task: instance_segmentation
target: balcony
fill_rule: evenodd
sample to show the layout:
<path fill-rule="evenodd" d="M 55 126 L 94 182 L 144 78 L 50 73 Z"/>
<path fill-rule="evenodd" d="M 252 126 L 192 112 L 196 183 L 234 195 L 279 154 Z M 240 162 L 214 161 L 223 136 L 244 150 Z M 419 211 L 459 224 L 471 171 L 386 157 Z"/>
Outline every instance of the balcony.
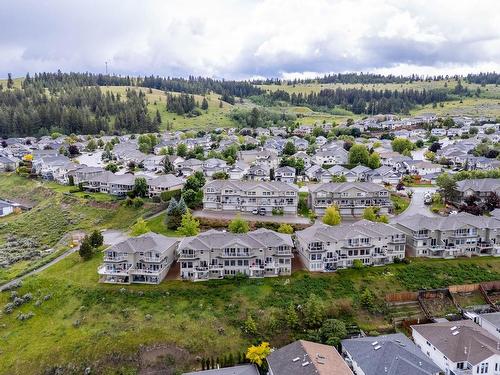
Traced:
<path fill-rule="evenodd" d="M 404 237 L 400 238 L 402 237 L 391 237 L 390 241 L 388 242 L 393 243 L 404 243 L 406 242 L 406 238 Z"/>
<path fill-rule="evenodd" d="M 211 264 L 210 266 L 209 264 L 209 269 L 212 270 L 223 270 L 224 268 L 225 267 L 221 264 Z"/>
<path fill-rule="evenodd" d="M 132 267 L 133 266 L 122 268 L 108 268 L 104 265 L 102 265 L 98 267 L 98 274 L 103 275 L 115 275 L 128 276 L 129 272 Z"/>
<path fill-rule="evenodd" d="M 373 246 L 370 242 L 366 243 L 360 242 L 346 242 L 341 246 L 344 248 L 368 248 Z"/>
<path fill-rule="evenodd" d="M 196 258 L 196 254 L 194 253 L 180 253 L 179 258 L 182 259 L 192 259 Z"/>
<path fill-rule="evenodd" d="M 103 259 L 105 263 L 106 262 L 117 262 L 126 261 L 128 260 L 128 256 L 127 255 L 111 256 L 107 256 L 105 255 Z"/>
<path fill-rule="evenodd" d="M 494 247 L 493 243 L 489 241 L 485 241 L 481 242 L 477 242 L 477 247 L 480 249 L 490 249 Z"/>
<path fill-rule="evenodd" d="M 237 252 L 235 253 L 224 253 L 220 256 L 223 257 L 233 258 L 238 257 L 251 257 L 254 255 L 249 252 Z"/>
<path fill-rule="evenodd" d="M 151 275 L 158 275 L 163 271 L 163 267 L 157 270 L 149 269 L 140 269 L 134 268 L 131 270 L 131 274 L 135 274 L 144 275 L 144 274 Z"/>
<path fill-rule="evenodd" d="M 425 239 L 429 238 L 429 234 L 428 232 L 422 233 L 415 233 L 414 231 L 413 236 L 413 238 L 416 239 Z"/>
<path fill-rule="evenodd" d="M 265 268 L 265 266 L 264 265 L 254 264 L 252 265 L 250 265 L 249 268 L 251 270 L 264 270 Z"/>
<path fill-rule="evenodd" d="M 143 256 L 139 258 L 145 262 L 152 263 L 157 263 L 162 262 L 164 258 L 156 257 L 147 257 Z"/>
<path fill-rule="evenodd" d="M 277 256 L 290 256 L 292 255 L 292 251 L 290 250 L 286 251 L 278 251 L 274 254 Z"/>

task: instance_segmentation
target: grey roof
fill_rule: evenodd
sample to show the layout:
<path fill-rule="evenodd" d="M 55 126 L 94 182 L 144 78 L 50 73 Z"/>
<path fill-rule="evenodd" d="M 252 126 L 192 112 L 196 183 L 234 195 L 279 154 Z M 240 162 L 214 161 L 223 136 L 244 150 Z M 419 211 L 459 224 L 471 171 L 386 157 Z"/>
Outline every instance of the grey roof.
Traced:
<path fill-rule="evenodd" d="M 365 375 L 378 375 L 382 374 L 389 375 L 431 375 L 440 373 L 440 369 L 419 350 L 413 342 L 404 335 L 400 333 L 387 335 L 343 340 L 342 347 L 357 364 L 361 368 Z"/>
<path fill-rule="evenodd" d="M 161 175 L 155 178 L 148 181 L 148 185 L 152 187 L 169 187 L 181 185 L 185 184 L 183 179 L 172 174 L 167 174 L 165 175 Z"/>
<path fill-rule="evenodd" d="M 301 340 L 292 343 L 272 352 L 267 358 L 270 369 L 274 375 L 352 375 L 352 372 L 337 351 L 332 346 Z"/>
<path fill-rule="evenodd" d="M 221 249 L 235 244 L 236 243 L 249 248 L 259 248 L 276 247 L 282 245 L 293 247 L 293 242 L 290 235 L 276 232 L 263 228 L 243 234 L 237 234 L 213 230 L 210 230 L 193 237 L 187 237 L 182 240 L 179 246 L 179 250 L 187 248 L 198 250 Z"/>
<path fill-rule="evenodd" d="M 345 182 L 343 183 L 326 183 L 314 185 L 309 187 L 311 192 L 315 192 L 320 190 L 334 193 L 338 193 L 346 191 L 355 188 L 367 192 L 377 192 L 387 190 L 383 187 L 377 184 L 369 182 Z"/>
<path fill-rule="evenodd" d="M 497 350 L 498 340 L 471 320 L 444 322 L 411 326 L 412 329 L 422 336 L 453 362 L 462 362 L 467 361 L 474 366 L 495 354 L 500 356 L 500 351 Z"/>
<path fill-rule="evenodd" d="M 500 328 L 500 312 L 494 312 L 492 313 L 480 314 L 481 319 L 485 320 L 497 328 L 497 329 Z"/>
<path fill-rule="evenodd" d="M 126 240 L 109 247 L 106 251 L 114 251 L 123 253 L 149 252 L 147 251 L 163 252 L 169 248 L 180 241 L 176 238 L 163 236 L 163 235 L 150 232 L 137 237 L 132 237 Z"/>
<path fill-rule="evenodd" d="M 278 181 L 249 181 L 227 180 L 214 180 L 207 183 L 204 188 L 205 189 L 208 187 L 213 188 L 216 190 L 220 190 L 228 188 L 232 188 L 237 190 L 248 191 L 253 190 L 259 187 L 265 190 L 282 192 L 285 191 L 297 191 L 300 189 L 295 185 Z"/>
<path fill-rule="evenodd" d="M 366 220 L 362 220 L 352 223 L 345 223 L 334 226 L 329 226 L 318 221 L 313 225 L 301 231 L 296 232 L 296 237 L 307 242 L 314 241 L 341 241 L 359 236 L 368 237 L 382 237 L 396 235 L 404 235 L 404 233 L 391 225 L 383 223 L 373 222 Z"/>
<path fill-rule="evenodd" d="M 500 221 L 490 217 L 478 216 L 463 212 L 445 217 L 429 217 L 419 214 L 400 219 L 397 224 L 413 231 L 424 229 L 433 230 L 439 230 L 443 231 L 450 230 L 454 230 L 470 226 L 480 229 L 500 229 Z"/>
<path fill-rule="evenodd" d="M 500 179 L 492 178 L 486 178 L 484 179 L 470 179 L 459 181 L 455 184 L 457 185 L 457 190 L 463 192 L 470 189 L 477 192 L 489 192 L 500 191 Z"/>
<path fill-rule="evenodd" d="M 246 365 L 240 365 L 231 367 L 201 371 L 185 373 L 182 375 L 259 375 L 257 368 L 253 365 L 248 364 Z"/>

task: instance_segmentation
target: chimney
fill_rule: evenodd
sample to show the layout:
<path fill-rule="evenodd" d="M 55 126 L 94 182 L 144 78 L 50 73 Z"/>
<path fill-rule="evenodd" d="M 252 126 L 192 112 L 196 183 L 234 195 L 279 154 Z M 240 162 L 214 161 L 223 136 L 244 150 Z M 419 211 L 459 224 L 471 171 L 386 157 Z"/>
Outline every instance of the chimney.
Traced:
<path fill-rule="evenodd" d="M 467 355 L 467 347 L 464 347 L 464 354 Z"/>

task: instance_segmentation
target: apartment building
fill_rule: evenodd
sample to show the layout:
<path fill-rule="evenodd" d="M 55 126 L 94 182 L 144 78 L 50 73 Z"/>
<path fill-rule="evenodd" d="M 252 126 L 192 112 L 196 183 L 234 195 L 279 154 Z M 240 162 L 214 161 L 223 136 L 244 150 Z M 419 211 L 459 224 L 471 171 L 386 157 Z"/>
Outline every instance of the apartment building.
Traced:
<path fill-rule="evenodd" d="M 291 274 L 291 266 L 293 242 L 290 235 L 282 234 L 264 228 L 243 234 L 236 234 L 214 230 L 210 230 L 193 237 L 188 237 L 182 240 L 178 249 L 181 278 L 195 281 L 213 279 L 218 279 L 239 274 L 244 274 L 250 277 L 265 277 Z"/>
<path fill-rule="evenodd" d="M 335 205 L 339 208 L 341 215 L 361 216 L 366 207 L 376 207 L 380 208 L 380 213 L 384 214 L 392 211 L 392 204 L 389 191 L 382 186 L 369 182 L 347 182 L 343 183 L 326 183 L 310 186 L 309 205 L 317 215 L 323 215 L 327 207 Z"/>
<path fill-rule="evenodd" d="M 443 322 L 427 324 L 417 325 L 412 326 L 412 336 L 417 347 L 435 363 L 445 375 L 500 374 L 500 345 L 498 339 L 493 336 L 470 320 L 459 321 Z"/>
<path fill-rule="evenodd" d="M 204 187 L 204 191 L 203 206 L 205 210 L 215 210 L 234 211 L 251 212 L 254 210 L 261 210 L 269 215 L 275 210 L 281 211 L 285 214 L 290 214 L 294 215 L 297 213 L 298 195 L 299 188 L 294 185 L 278 181 L 248 181 L 226 180 L 215 180 L 207 183 Z"/>
<path fill-rule="evenodd" d="M 466 213 L 461 213 L 445 217 L 429 217 L 421 215 L 415 215 L 398 221 L 396 226 L 406 234 L 407 242 L 407 255 L 415 257 L 453 258 L 459 256 L 486 255 L 500 255 L 500 221 L 490 217 L 477 216 Z"/>
<path fill-rule="evenodd" d="M 388 224 L 371 222 L 366 220 L 334 226 L 329 226 L 319 222 L 310 227 L 296 233 L 296 250 L 303 263 L 309 271 L 324 272 L 330 272 L 338 269 L 351 267 L 356 259 L 360 260 L 364 265 L 383 265 L 394 262 L 395 258 L 403 259 L 405 255 L 406 236 L 402 231 Z"/>
<path fill-rule="evenodd" d="M 100 276 L 100 282 L 106 283 L 125 284 L 137 283 L 150 284 L 159 284 L 166 276 L 170 267 L 174 260 L 179 242 L 178 239 L 150 232 L 137 237 L 130 238 L 124 241 L 107 248 L 104 252 L 104 263 L 97 269 Z"/>

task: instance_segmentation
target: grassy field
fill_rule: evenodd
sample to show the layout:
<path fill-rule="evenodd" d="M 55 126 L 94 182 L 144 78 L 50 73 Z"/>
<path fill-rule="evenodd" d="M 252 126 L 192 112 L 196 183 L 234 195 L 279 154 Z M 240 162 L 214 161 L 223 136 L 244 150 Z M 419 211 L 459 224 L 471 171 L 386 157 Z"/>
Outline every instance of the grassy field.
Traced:
<path fill-rule="evenodd" d="M 410 203 L 410 199 L 407 197 L 396 194 L 392 193 L 394 194 L 391 194 L 391 200 L 394 206 L 394 208 L 395 214 L 399 215 L 407 209 Z"/>
<path fill-rule="evenodd" d="M 0 284 L 55 256 L 69 246 L 69 238 L 67 243 L 59 243 L 62 237 L 70 231 L 79 230 L 88 231 L 98 228 L 126 228 L 140 216 L 144 215 L 151 208 L 149 203 L 140 209 L 125 207 L 107 195 L 97 194 L 67 193 L 67 187 L 51 183 L 42 183 L 35 180 L 30 180 L 13 174 L 0 177 L 0 198 L 10 199 L 29 203 L 35 206 L 25 213 L 10 215 L 0 219 L 0 258 L 5 257 L 11 260 L 9 266 L 0 269 Z"/>
<path fill-rule="evenodd" d="M 195 117 L 180 116 L 174 113 L 171 113 L 166 110 L 166 95 L 163 91 L 154 89 L 150 90 L 146 88 L 141 88 L 133 87 L 133 89 L 143 91 L 146 95 L 148 102 L 148 109 L 153 116 L 158 109 L 162 118 L 162 127 L 166 128 L 167 123 L 171 123 L 174 130 L 183 130 L 187 129 L 202 130 L 207 130 L 222 127 L 236 126 L 227 115 L 234 107 L 241 106 L 240 104 L 232 105 L 224 101 L 221 109 L 219 106 L 219 95 L 213 93 L 206 96 L 209 106 L 208 111 L 203 111 L 202 115 Z M 100 87 L 104 91 L 110 91 L 114 93 L 120 93 L 124 98 L 126 90 L 130 87 L 124 86 Z M 201 104 L 204 96 L 195 95 L 195 100 Z"/>
<path fill-rule="evenodd" d="M 77 371 L 89 365 L 97 373 L 112 374 L 135 374 L 141 361 L 140 345 L 162 347 L 186 354 L 181 363 L 176 355 L 169 358 L 169 367 L 181 371 L 197 367 L 196 356 L 217 356 L 244 351 L 249 344 L 261 340 L 269 340 L 272 345 L 282 345 L 301 335 L 293 332 L 286 325 L 285 309 L 291 303 L 304 304 L 311 293 L 320 296 L 326 307 L 328 316 L 340 318 L 349 323 L 357 324 L 365 330 L 390 331 L 391 325 L 385 320 L 382 304 L 379 312 L 369 312 L 360 306 L 360 295 L 367 287 L 380 303 L 385 293 L 500 279 L 500 258 L 480 258 L 453 260 L 416 261 L 408 265 L 401 264 L 384 267 L 343 270 L 333 274 L 308 274 L 300 271 L 286 278 L 229 280 L 200 283 L 167 281 L 157 286 L 115 286 L 98 284 L 96 269 L 101 260 L 100 254 L 85 263 L 75 254 L 37 276 L 25 281 L 18 294 L 32 293 L 32 300 L 15 309 L 12 314 L 0 314 L 0 374 L 33 374 L 60 366 Z M 248 335 L 242 330 L 243 321 L 250 315 L 254 316 L 258 332 Z M 35 313 L 30 320 L 20 321 L 15 318 L 20 313 Z M 0 307 L 9 302 L 10 297 L 8 292 L 0 294 Z"/>

